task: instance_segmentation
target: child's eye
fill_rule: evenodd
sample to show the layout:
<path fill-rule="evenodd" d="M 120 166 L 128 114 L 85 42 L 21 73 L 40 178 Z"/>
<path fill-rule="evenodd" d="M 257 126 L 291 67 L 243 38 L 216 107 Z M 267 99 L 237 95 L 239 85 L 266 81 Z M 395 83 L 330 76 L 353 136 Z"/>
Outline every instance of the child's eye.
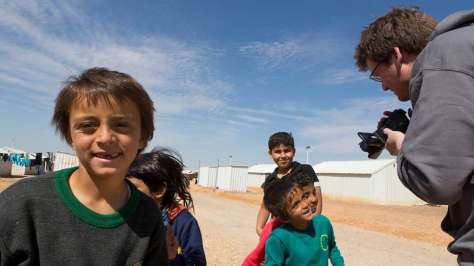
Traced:
<path fill-rule="evenodd" d="M 128 130 L 131 126 L 129 122 L 125 121 L 118 121 L 114 123 L 114 127 L 118 130 Z"/>
<path fill-rule="evenodd" d="M 125 128 L 129 126 L 129 124 L 125 122 L 120 122 L 115 125 L 118 127 L 120 127 Z"/>
<path fill-rule="evenodd" d="M 293 203 L 292 208 L 293 209 L 297 208 L 299 206 L 300 202 L 301 201 L 297 201 Z"/>
<path fill-rule="evenodd" d="M 95 123 L 89 122 L 82 122 L 77 125 L 77 128 L 81 130 L 87 130 L 96 128 L 96 127 Z"/>

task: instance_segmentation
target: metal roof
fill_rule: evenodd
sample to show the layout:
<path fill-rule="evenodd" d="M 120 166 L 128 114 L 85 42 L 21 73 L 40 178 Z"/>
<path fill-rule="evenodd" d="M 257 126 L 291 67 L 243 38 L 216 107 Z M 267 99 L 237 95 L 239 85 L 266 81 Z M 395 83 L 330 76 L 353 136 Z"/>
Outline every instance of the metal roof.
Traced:
<path fill-rule="evenodd" d="M 12 153 L 21 154 L 25 154 L 26 152 L 22 150 L 9 147 L 4 146 L 6 147 L 1 147 L 0 149 L 0 153 L 8 153 L 8 154 Z"/>
<path fill-rule="evenodd" d="M 259 165 L 255 165 L 248 168 L 248 172 L 250 173 L 265 174 L 269 174 L 273 172 L 277 166 L 276 164 L 257 164 Z"/>
<path fill-rule="evenodd" d="M 379 159 L 377 160 L 371 160 L 349 161 L 329 161 L 323 162 L 313 166 L 317 174 L 372 174 L 376 173 L 389 165 L 395 164 L 397 160 L 393 159 Z"/>

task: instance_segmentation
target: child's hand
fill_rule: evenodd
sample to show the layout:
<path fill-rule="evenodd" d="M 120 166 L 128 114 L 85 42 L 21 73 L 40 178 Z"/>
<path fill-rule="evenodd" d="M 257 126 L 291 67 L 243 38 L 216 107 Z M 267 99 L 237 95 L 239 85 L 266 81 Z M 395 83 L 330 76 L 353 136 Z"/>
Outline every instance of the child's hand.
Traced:
<path fill-rule="evenodd" d="M 172 228 L 170 224 L 167 224 L 166 237 L 167 249 L 168 255 L 168 259 L 170 260 L 174 260 L 176 257 L 178 253 L 179 244 L 178 240 L 174 237 Z"/>

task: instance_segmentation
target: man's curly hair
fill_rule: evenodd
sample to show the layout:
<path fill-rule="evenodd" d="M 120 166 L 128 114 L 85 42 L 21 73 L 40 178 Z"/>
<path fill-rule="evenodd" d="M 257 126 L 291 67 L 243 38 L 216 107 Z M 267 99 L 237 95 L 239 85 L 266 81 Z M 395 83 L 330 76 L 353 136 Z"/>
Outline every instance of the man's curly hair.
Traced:
<path fill-rule="evenodd" d="M 422 12 L 416 7 L 397 7 L 392 9 L 385 15 L 378 18 L 366 27 L 361 33 L 360 41 L 355 50 L 354 57 L 359 70 L 364 71 L 368 70 L 367 61 L 369 59 L 378 63 L 389 63 L 394 47 L 399 47 L 401 51 L 417 55 L 422 51 L 428 42 L 431 34 L 438 22 L 432 17 Z"/>

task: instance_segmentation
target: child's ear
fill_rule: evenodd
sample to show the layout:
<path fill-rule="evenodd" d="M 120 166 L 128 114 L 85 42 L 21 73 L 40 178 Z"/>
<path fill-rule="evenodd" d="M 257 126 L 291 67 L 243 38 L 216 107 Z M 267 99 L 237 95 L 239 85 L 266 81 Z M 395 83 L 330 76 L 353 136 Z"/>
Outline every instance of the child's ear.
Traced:
<path fill-rule="evenodd" d="M 283 223 L 289 223 L 290 221 L 288 217 L 278 217 L 279 220 Z"/>
<path fill-rule="evenodd" d="M 166 192 L 167 188 L 167 187 L 168 186 L 164 185 L 155 192 L 154 191 L 153 196 L 156 198 L 154 199 L 159 199 L 161 202 L 161 200 Z"/>
<path fill-rule="evenodd" d="M 139 150 L 142 151 L 145 147 L 147 143 L 142 137 L 139 142 Z"/>

